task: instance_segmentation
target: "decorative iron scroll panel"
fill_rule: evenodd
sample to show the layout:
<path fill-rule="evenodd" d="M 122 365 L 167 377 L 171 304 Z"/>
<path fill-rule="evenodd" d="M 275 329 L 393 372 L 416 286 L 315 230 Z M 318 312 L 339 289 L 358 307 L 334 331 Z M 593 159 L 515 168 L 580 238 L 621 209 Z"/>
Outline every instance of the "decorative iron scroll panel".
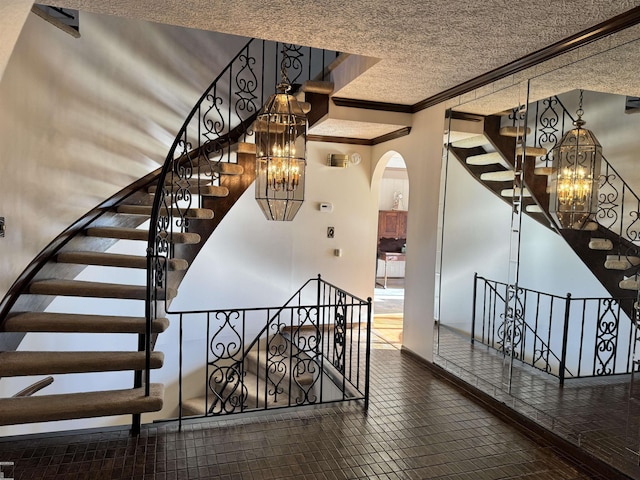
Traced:
<path fill-rule="evenodd" d="M 174 256 L 174 245 L 181 242 L 194 243 L 198 237 L 189 234 L 195 208 L 201 207 L 205 191 L 218 186 L 223 162 L 234 163 L 238 160 L 232 147 L 239 142 L 248 140 L 253 134 L 252 124 L 265 99 L 274 92 L 278 79 L 279 55 L 285 54 L 298 81 L 323 80 L 329 63 L 336 57 L 338 53 L 304 47 L 256 40 L 250 40 L 238 53 L 205 91 L 187 116 L 168 153 L 157 181 L 151 214 L 147 252 L 146 334 L 144 350 L 148 353 L 144 379 L 135 380 L 137 386 L 150 384 L 150 379 L 151 321 L 165 309 L 169 260 Z"/>
<path fill-rule="evenodd" d="M 366 399 L 371 305 L 321 280 L 309 280 L 283 307 L 223 310 L 200 312 L 179 312 L 182 324 L 206 316 L 206 384 L 204 398 L 195 399 L 203 416 L 209 416 L 340 401 Z M 315 304 L 303 304 L 310 297 L 318 299 Z M 180 389 L 181 404 L 185 395 Z M 195 401 L 190 401 L 191 409 Z M 181 341 L 181 359 L 183 354 Z"/>
<path fill-rule="evenodd" d="M 333 351 L 333 365 L 343 374 L 345 370 L 345 344 L 346 334 L 347 312 L 347 306 L 345 302 L 346 293 L 337 291 L 336 296 L 334 332 Z"/>
<path fill-rule="evenodd" d="M 475 286 L 476 292 L 474 310 L 474 324 L 473 339 L 502 353 L 511 347 L 513 358 L 547 373 L 564 378 L 580 378 L 631 373 L 634 344 L 637 334 L 636 325 L 629 320 L 621 307 L 621 302 L 634 302 L 634 297 L 617 299 L 609 298 L 580 298 L 562 297 L 524 288 L 519 288 L 517 307 L 512 315 L 515 320 L 513 330 L 507 338 L 514 338 L 513 344 L 505 344 L 503 332 L 511 326 L 505 326 L 505 309 L 508 289 L 506 284 L 477 276 Z M 562 338 L 566 320 L 568 337 Z M 565 365 L 564 375 L 560 375 L 560 365 Z M 565 340 L 569 348 L 563 349 Z"/>

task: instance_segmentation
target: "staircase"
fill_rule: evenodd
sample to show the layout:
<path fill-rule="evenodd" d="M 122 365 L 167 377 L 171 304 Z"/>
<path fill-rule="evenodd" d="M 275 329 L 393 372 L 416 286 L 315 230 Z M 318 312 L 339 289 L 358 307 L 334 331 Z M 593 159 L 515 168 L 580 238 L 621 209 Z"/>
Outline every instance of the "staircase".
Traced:
<path fill-rule="evenodd" d="M 634 239 L 624 235 L 622 223 L 614 231 L 613 222 L 608 223 L 605 207 L 599 205 L 599 213 L 586 224 L 567 229 L 558 228 L 549 211 L 550 191 L 549 178 L 553 173 L 547 157 L 548 149 L 529 145 L 523 147 L 526 136 L 532 137 L 530 127 L 525 134 L 523 125 L 504 126 L 505 122 L 502 115 L 483 117 L 484 126 L 483 133 L 450 143 L 450 150 L 472 176 L 503 200 L 512 206 L 514 196 L 519 196 L 521 187 L 524 212 L 533 219 L 561 235 L 595 276 L 614 298 L 621 299 L 621 307 L 629 318 L 634 318 L 634 298 L 640 287 L 637 274 L 640 258 Z M 525 157 L 522 186 L 514 187 L 515 161 L 521 159 L 524 150 Z M 620 178 L 604 158 L 601 185 L 611 178 Z M 626 189 L 626 193 L 638 205 L 636 194 L 620 179 Z M 572 124 L 568 120 L 567 129 Z M 559 139 L 564 132 L 560 132 Z"/>
<path fill-rule="evenodd" d="M 216 364 L 216 371 L 211 375 L 209 384 L 213 387 L 212 395 L 205 393 L 197 397 L 190 398 L 182 403 L 182 416 L 203 416 L 209 414 L 217 415 L 239 411 L 245 412 L 313 403 L 317 402 L 320 393 L 313 389 L 320 373 L 320 365 L 294 344 L 289 335 L 283 331 L 271 336 L 264 336 L 243 355 L 242 362 L 226 365 L 220 362 Z M 230 380 L 243 378 L 241 382 Z M 306 358 L 302 361 L 298 360 L 302 357 Z"/>
<path fill-rule="evenodd" d="M 108 252 L 105 247 L 121 240 L 138 242 L 143 253 L 149 236 L 148 225 L 153 197 L 157 188 L 152 179 L 148 182 L 75 234 L 72 239 L 59 249 L 29 283 L 16 301 L 22 311 L 11 310 L 3 325 L 3 331 L 22 334 L 38 332 L 52 335 L 51 343 L 56 344 L 55 336 L 68 333 L 109 334 L 117 333 L 144 336 L 146 331 L 146 317 L 108 316 L 100 314 L 100 304 L 93 299 L 131 300 L 146 302 L 147 285 L 81 281 L 73 278 L 78 270 L 90 265 L 123 269 L 147 269 L 147 258 L 143 255 L 126 255 Z M 0 424 L 4 425 L 158 411 L 163 407 L 163 385 L 151 383 L 149 396 L 142 386 L 130 389 L 82 392 L 0 399 Z M 92 351 L 7 351 L 0 353 L 0 377 L 31 376 L 117 371 L 145 371 L 145 351 Z M 211 185 L 211 180 L 204 182 L 202 195 L 205 203 L 224 203 L 216 209 L 222 218 L 253 180 L 255 157 L 255 146 L 241 143 L 236 148 L 237 163 L 221 169 L 220 185 Z M 182 257 L 168 259 L 168 270 L 181 278 L 219 221 L 214 222 L 214 208 L 189 208 L 184 213 L 196 231 L 172 233 L 172 244 L 183 253 Z M 59 296 L 84 298 L 96 304 L 95 314 L 54 313 L 38 310 L 37 306 Z M 151 323 L 151 333 L 154 337 L 166 330 L 169 324 L 168 319 L 158 315 Z M 162 352 L 150 352 L 150 369 L 163 367 L 164 357 Z M 178 294 L 176 286 L 168 286 L 161 293 L 168 303 Z M 91 346 L 99 349 L 100 341 L 97 335 Z M 29 311 L 28 305 L 36 307 Z"/>
<path fill-rule="evenodd" d="M 253 91 L 229 91 L 225 100 L 230 113 L 226 121 L 211 118 L 221 114 L 222 94 L 216 90 L 218 80 L 228 71 L 236 72 L 236 87 L 259 86 L 246 80 L 257 76 L 250 69 L 255 51 L 265 53 L 265 42 L 251 41 L 245 46 L 205 92 L 187 118 L 176 138 L 163 167 L 132 184 L 88 213 L 45 248 L 20 276 L 0 304 L 0 331 L 9 347 L 0 353 L 0 377 L 33 377 L 37 385 L 39 376 L 132 371 L 132 388 L 101 390 L 99 380 L 92 381 L 80 391 L 65 392 L 0 398 L 0 425 L 6 425 L 129 414 L 134 415 L 133 432 L 139 430 L 141 413 L 159 411 L 163 406 L 163 385 L 150 382 L 150 370 L 162 368 L 164 360 L 163 352 L 152 351 L 155 339 L 170 326 L 165 311 L 178 293 L 179 285 L 204 244 L 220 222 L 255 179 L 255 144 L 248 142 L 259 106 L 252 103 L 258 98 Z M 75 333 L 94 335 L 84 351 L 60 351 L 53 349 L 34 351 L 19 350 L 18 346 L 26 334 L 46 334 L 48 344 L 55 345 L 60 336 Z M 145 282 L 117 283 L 78 280 L 78 275 L 88 266 L 132 272 L 146 271 Z M 105 315 L 100 300 L 137 301 L 144 316 Z M 123 339 L 123 351 L 100 351 L 100 335 L 130 334 L 138 348 L 128 351 Z M 88 313 L 50 312 L 46 309 L 54 299 L 62 297 L 82 298 Z M 109 250 L 120 241 L 129 241 L 140 254 L 113 253 Z M 261 86 L 271 93 L 273 87 Z"/>

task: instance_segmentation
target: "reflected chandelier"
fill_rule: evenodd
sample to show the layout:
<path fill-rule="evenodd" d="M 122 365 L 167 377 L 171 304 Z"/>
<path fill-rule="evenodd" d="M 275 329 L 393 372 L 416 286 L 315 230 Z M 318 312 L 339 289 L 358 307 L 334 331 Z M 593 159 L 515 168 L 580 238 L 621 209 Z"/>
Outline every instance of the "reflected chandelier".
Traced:
<path fill-rule="evenodd" d="M 560 142 L 553 150 L 553 156 L 554 186 L 551 191 L 550 209 L 561 229 L 581 229 L 592 216 L 597 213 L 597 201 L 601 161 L 602 157 L 602 148 L 595 136 L 590 130 L 583 128 L 585 121 L 581 119 L 584 112 L 582 108 L 583 96 L 584 91 L 580 90 L 579 105 L 577 112 L 577 118 L 573 123 L 575 128 L 566 133 Z"/>

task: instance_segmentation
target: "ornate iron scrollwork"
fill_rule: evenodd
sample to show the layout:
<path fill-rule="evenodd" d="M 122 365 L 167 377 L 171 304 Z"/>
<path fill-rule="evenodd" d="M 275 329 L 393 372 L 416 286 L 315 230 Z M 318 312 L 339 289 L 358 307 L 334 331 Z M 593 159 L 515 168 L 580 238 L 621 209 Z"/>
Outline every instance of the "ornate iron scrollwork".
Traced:
<path fill-rule="evenodd" d="M 343 375 L 345 371 L 345 354 L 346 332 L 347 306 L 345 302 L 346 298 L 346 294 L 341 291 L 336 291 L 336 300 L 334 320 L 334 325 L 333 348 L 334 349 L 333 364 Z"/>
<path fill-rule="evenodd" d="M 241 318 L 240 312 L 236 310 L 216 313 L 215 319 L 221 323 L 214 333 L 209 341 L 209 364 L 208 387 L 215 401 L 208 407 L 209 413 L 228 413 L 246 408 L 247 389 L 244 383 L 244 370 L 242 362 L 243 354 L 243 337 L 240 324 Z"/>
<path fill-rule="evenodd" d="M 538 146 L 547 150 L 546 154 L 539 159 L 542 161 L 547 163 L 552 160 L 550 157 L 552 149 L 556 146 L 558 139 L 559 114 L 556 110 L 558 103 L 557 97 L 551 97 L 542 101 L 544 108 L 538 119 L 538 130 L 539 134 L 538 139 Z"/>
<path fill-rule="evenodd" d="M 615 368 L 615 361 L 617 342 L 617 335 L 619 320 L 619 309 L 617 309 L 618 303 L 615 299 L 601 299 L 601 305 L 604 309 L 599 316 L 597 326 L 595 346 L 594 375 L 607 375 L 612 374 Z"/>

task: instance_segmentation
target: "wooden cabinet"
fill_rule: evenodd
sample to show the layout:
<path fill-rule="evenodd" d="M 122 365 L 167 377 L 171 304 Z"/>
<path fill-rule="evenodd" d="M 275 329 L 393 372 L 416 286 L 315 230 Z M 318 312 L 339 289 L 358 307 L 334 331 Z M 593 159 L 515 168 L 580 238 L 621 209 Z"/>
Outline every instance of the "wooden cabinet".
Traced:
<path fill-rule="evenodd" d="M 388 211 L 379 211 L 378 230 L 378 239 L 383 238 L 406 238 L 407 226 L 407 211 L 395 210 L 390 210 Z"/>

